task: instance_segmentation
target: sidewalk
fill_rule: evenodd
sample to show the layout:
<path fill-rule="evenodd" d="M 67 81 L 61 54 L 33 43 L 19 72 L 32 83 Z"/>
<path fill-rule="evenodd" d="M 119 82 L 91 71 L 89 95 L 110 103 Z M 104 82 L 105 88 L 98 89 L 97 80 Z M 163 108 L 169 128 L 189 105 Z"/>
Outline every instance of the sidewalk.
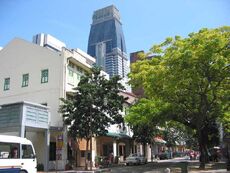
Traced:
<path fill-rule="evenodd" d="M 230 173 L 230 171 L 226 171 L 226 169 L 220 169 L 216 170 L 200 170 L 188 171 L 188 173 Z M 36 172 L 39 173 L 73 173 L 77 171 L 78 170 L 74 170 L 70 171 L 58 171 L 44 172 Z"/>
<path fill-rule="evenodd" d="M 206 165 L 206 170 L 199 170 L 199 166 L 195 165 L 194 163 L 193 167 L 191 164 L 189 173 L 230 173 L 230 171 L 227 171 L 226 168 L 226 163 L 224 162 L 215 162 L 207 164 Z"/>
<path fill-rule="evenodd" d="M 38 173 L 74 173 L 78 171 L 80 172 L 81 171 L 85 171 L 84 168 L 85 167 L 78 167 L 73 170 L 63 171 L 47 171 L 49 172 L 41 171 L 36 172 Z M 103 168 L 99 170 L 102 170 L 102 172 L 107 172 L 111 170 L 111 168 Z M 93 168 L 92 171 L 98 170 L 98 168 Z M 89 169 L 88 171 L 90 171 Z"/>
<path fill-rule="evenodd" d="M 227 171 L 225 168 L 225 167 L 224 163 L 219 163 L 207 164 L 205 170 L 200 170 L 199 167 L 198 162 L 190 162 L 190 164 L 188 168 L 188 173 L 230 173 L 230 171 Z M 75 173 L 78 171 L 84 171 L 84 167 L 78 167 L 74 169 L 76 170 L 62 171 L 58 171 L 40 172 L 39 171 L 36 173 Z M 102 168 L 99 170 L 103 170 L 105 171 L 101 171 L 107 173 L 112 171 L 114 167 L 124 167 L 125 170 L 124 164 L 119 164 L 117 165 L 111 165 L 111 167 L 107 168 Z M 167 168 L 167 167 L 171 169 L 171 173 L 180 173 L 181 171 L 177 166 L 175 170 L 173 167 L 172 167 L 165 165 L 165 168 Z M 160 166 L 159 162 L 154 162 L 155 166 L 154 168 L 153 166 L 153 171 L 156 171 L 159 167 L 159 170 L 161 166 Z M 94 171 L 98 169 L 99 168 L 93 168 Z M 133 168 L 135 169 L 136 167 L 134 166 Z M 151 164 L 150 162 L 149 164 Z"/>
<path fill-rule="evenodd" d="M 230 171 L 228 171 L 225 169 L 219 169 L 217 170 L 199 170 L 199 171 L 197 170 L 193 171 L 189 171 L 189 173 L 230 173 Z"/>
<path fill-rule="evenodd" d="M 41 172 L 36 172 L 39 173 L 73 173 L 85 171 L 86 170 L 70 170 L 68 171 L 55 171 Z M 104 173 L 102 172 L 106 173 L 111 172 L 111 169 L 104 169 L 98 172 Z M 90 172 L 90 170 L 89 170 L 85 172 L 88 172 L 86 173 Z M 92 171 L 96 171 L 97 170 L 92 170 Z"/>

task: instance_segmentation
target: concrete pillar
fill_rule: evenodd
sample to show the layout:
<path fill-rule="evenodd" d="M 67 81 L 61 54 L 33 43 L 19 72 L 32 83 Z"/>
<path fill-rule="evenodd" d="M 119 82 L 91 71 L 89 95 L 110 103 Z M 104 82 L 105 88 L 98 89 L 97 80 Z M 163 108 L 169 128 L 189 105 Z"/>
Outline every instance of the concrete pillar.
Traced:
<path fill-rule="evenodd" d="M 21 123 L 20 126 L 19 137 L 20 137 L 24 138 L 25 136 L 25 122 L 26 110 L 24 105 L 21 107 L 22 111 L 22 112 L 20 116 L 21 120 L 20 119 Z"/>
<path fill-rule="evenodd" d="M 115 139 L 113 142 L 113 151 L 114 157 L 118 155 L 117 152 L 117 143 Z"/>
<path fill-rule="evenodd" d="M 143 155 L 143 146 L 144 145 L 140 144 L 140 154 Z"/>
<path fill-rule="evenodd" d="M 44 164 L 45 162 L 44 166 L 44 170 L 47 171 L 48 171 L 49 167 L 49 152 L 50 138 L 50 132 L 48 128 L 46 131 L 45 129 L 45 133 L 44 146 L 45 151 L 44 152 Z"/>
<path fill-rule="evenodd" d="M 25 125 L 23 124 L 21 124 L 21 127 L 19 132 L 19 136 L 23 138 L 25 137 Z"/>

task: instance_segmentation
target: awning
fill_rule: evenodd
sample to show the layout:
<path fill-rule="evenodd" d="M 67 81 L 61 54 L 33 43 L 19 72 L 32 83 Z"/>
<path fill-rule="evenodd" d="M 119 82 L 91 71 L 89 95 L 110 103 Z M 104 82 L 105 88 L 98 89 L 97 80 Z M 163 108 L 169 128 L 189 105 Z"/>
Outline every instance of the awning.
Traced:
<path fill-rule="evenodd" d="M 131 139 L 131 137 L 127 135 L 122 133 L 109 132 L 105 135 L 107 136 L 117 138 L 122 138 Z"/>
<path fill-rule="evenodd" d="M 167 142 L 164 140 L 160 137 L 154 137 L 154 142 L 159 143 L 165 144 Z"/>

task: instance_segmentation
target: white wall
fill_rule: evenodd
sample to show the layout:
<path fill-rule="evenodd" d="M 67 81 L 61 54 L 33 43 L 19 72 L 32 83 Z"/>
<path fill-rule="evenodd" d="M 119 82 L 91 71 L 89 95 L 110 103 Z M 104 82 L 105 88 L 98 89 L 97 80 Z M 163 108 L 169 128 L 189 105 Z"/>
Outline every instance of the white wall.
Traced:
<path fill-rule="evenodd" d="M 47 49 L 20 39 L 15 39 L 8 44 L 5 48 L 0 51 L 0 105 L 3 104 L 21 101 L 28 101 L 38 103 L 47 103 L 50 108 L 51 117 L 51 126 L 62 126 L 62 119 L 60 115 L 57 111 L 60 103 L 59 98 L 64 96 L 63 85 L 64 58 L 57 52 L 51 51 Z M 49 78 L 48 83 L 41 83 L 41 70 L 48 69 L 49 71 Z M 29 87 L 22 87 L 22 75 L 28 73 L 29 73 Z M 4 83 L 4 79 L 10 77 L 10 90 L 4 91 L 3 89 Z"/>

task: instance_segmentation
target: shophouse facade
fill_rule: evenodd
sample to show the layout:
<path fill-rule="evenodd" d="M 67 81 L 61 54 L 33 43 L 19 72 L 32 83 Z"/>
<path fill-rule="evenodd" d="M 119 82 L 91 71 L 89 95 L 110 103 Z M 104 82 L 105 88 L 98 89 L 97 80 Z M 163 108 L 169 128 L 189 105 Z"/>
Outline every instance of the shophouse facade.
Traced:
<path fill-rule="evenodd" d="M 47 116 L 46 128 L 42 127 L 36 128 L 35 124 L 32 131 L 27 125 L 23 133 L 19 132 L 18 129 L 12 130 L 9 128 L 0 133 L 28 137 L 26 138 L 31 139 L 35 146 L 39 163 L 43 164 L 47 170 L 57 169 L 58 170 L 63 170 L 68 160 L 67 156 L 68 142 L 65 128 L 63 125 L 62 117 L 58 110 L 61 103 L 60 98 L 66 98 L 73 92 L 72 88 L 76 87 L 81 77 L 86 71 L 90 71 L 91 65 L 95 63 L 95 59 L 79 49 L 71 50 L 64 48 L 60 51 L 55 51 L 17 38 L 14 39 L 0 51 L 0 84 L 1 88 L 0 97 L 0 104 L 3 109 L 8 105 L 12 105 L 16 103 L 20 103 L 29 104 L 33 107 L 38 107 L 40 110 L 45 109 Z M 46 143 L 49 149 L 48 156 L 46 151 L 40 144 Z M 0 123 L 0 128 L 4 124 Z M 43 158 L 45 154 L 47 159 Z M 47 166 L 46 160 L 48 160 L 48 164 Z M 45 138 L 44 136 L 49 136 Z"/>
<path fill-rule="evenodd" d="M 95 63 L 95 59 L 79 49 L 74 49 L 70 50 L 64 47 L 60 50 L 52 49 L 52 45 L 47 47 L 29 42 L 19 38 L 15 38 L 0 51 L 0 84 L 1 88 L 0 97 L 0 133 L 25 137 L 31 140 L 34 144 L 37 155 L 38 164 L 43 164 L 46 170 L 64 170 L 66 165 L 73 156 L 72 146 L 78 146 L 78 151 L 74 156 L 76 159 L 76 166 L 84 166 L 84 159 L 85 145 L 84 141 L 77 140 L 78 143 L 72 144 L 71 140 L 67 138 L 67 133 L 66 128 L 63 123 L 62 115 L 58 111 L 61 103 L 60 98 L 65 98 L 72 97 L 74 92 L 73 88 L 78 85 L 81 76 L 90 71 L 91 67 Z M 123 161 L 127 155 L 132 152 L 133 144 L 131 140 L 132 132 L 124 123 L 120 125 L 113 125 L 108 129 L 109 133 L 103 137 L 97 137 L 93 139 L 93 155 L 92 159 L 94 163 L 95 156 L 105 156 L 112 152 Z M 123 115 L 125 115 L 125 110 L 137 99 L 131 94 L 121 92 L 124 96 L 129 98 L 124 106 L 124 110 Z M 15 121 L 16 125 L 9 120 L 15 115 L 16 117 Z M 2 117 L 11 117 L 2 122 Z M 108 73 L 102 72 L 108 78 Z M 54 47 L 58 48 L 58 46 L 53 44 Z M 16 111 L 12 111 L 16 107 Z"/>

